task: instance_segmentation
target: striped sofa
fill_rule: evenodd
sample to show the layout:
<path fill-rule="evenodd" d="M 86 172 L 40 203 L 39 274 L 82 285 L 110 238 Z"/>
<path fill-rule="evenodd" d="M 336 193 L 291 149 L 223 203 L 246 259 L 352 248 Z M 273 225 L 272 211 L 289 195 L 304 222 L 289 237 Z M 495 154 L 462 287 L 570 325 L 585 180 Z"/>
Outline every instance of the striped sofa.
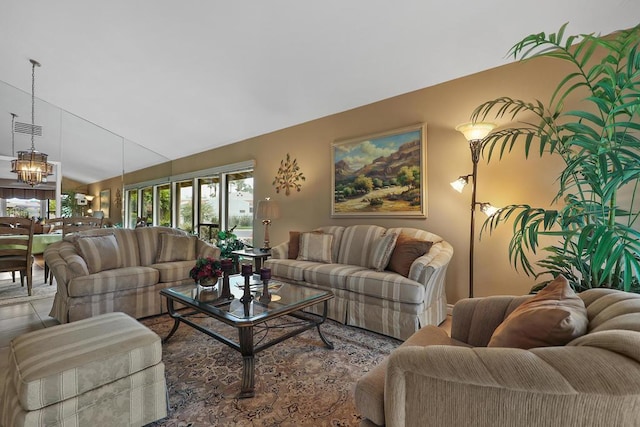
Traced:
<path fill-rule="evenodd" d="M 425 325 L 437 325 L 444 321 L 446 314 L 445 276 L 447 267 L 453 253 L 453 247 L 439 236 L 424 230 L 403 227 L 386 229 L 376 225 L 356 225 L 347 227 L 337 226 L 320 227 L 316 231 L 333 235 L 331 254 L 332 262 L 328 263 L 288 259 L 289 241 L 271 248 L 271 258 L 265 262 L 265 267 L 270 268 L 274 277 L 317 288 L 330 289 L 336 297 L 329 301 L 328 317 L 341 323 L 359 327 L 403 340 Z M 429 251 L 414 261 L 407 277 L 391 271 L 376 271 L 368 267 L 374 244 L 386 233 L 392 232 L 435 243 Z M 311 307 L 317 312 L 321 307 Z"/>
<path fill-rule="evenodd" d="M 124 312 L 137 319 L 166 312 L 166 303 L 159 293 L 160 289 L 192 282 L 188 274 L 198 257 L 208 257 L 219 258 L 220 252 L 218 248 L 180 230 L 166 227 L 143 227 L 134 229 L 99 229 L 83 231 L 66 236 L 62 241 L 49 245 L 44 253 L 44 259 L 56 278 L 57 290 L 50 315 L 63 324 L 109 312 Z M 116 257 L 106 257 L 106 251 L 95 245 L 83 251 L 85 241 L 91 242 L 91 237 L 106 237 L 116 248 Z M 177 239 L 169 239 L 168 235 L 196 240 L 189 251 L 182 246 L 173 244 Z"/>

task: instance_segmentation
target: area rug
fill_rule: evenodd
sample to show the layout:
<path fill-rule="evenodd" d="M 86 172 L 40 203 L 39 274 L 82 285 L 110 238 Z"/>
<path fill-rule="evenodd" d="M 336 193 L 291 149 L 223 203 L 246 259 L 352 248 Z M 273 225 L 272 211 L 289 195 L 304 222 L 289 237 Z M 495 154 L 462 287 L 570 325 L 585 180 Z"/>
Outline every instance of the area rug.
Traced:
<path fill-rule="evenodd" d="M 56 286 L 55 282 L 51 285 L 44 283 L 44 268 L 37 262 L 33 264 L 32 293 L 30 297 L 27 290 L 26 277 L 24 288 L 20 284 L 20 275 L 16 271 L 16 282 L 12 282 L 11 273 L 0 273 L 0 306 L 5 305 L 25 302 L 52 297 L 56 294 Z"/>
<path fill-rule="evenodd" d="M 271 347 L 256 355 L 255 374 L 255 398 L 238 399 L 241 379 L 242 359 L 240 353 L 182 323 L 174 335 L 163 347 L 163 360 L 166 366 L 170 411 L 168 418 L 150 425 L 176 427 L 227 426 L 357 426 L 361 419 L 354 406 L 353 387 L 358 378 L 374 367 L 398 345 L 401 341 L 327 320 L 321 327 L 326 338 L 335 345 L 333 351 L 324 346 L 315 328 Z M 165 315 L 141 321 L 162 337 L 166 336 L 174 323 Z M 200 318 L 202 324 L 237 340 L 237 330 L 207 318 Z M 260 333 L 256 333 L 255 341 L 260 340 Z"/>

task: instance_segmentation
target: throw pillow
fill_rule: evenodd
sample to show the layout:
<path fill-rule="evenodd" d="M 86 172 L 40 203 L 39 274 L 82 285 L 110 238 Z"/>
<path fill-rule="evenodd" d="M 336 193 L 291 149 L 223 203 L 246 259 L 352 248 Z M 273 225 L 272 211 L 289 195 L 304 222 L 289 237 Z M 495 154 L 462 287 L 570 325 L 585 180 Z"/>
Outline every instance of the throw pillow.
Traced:
<path fill-rule="evenodd" d="M 369 261 L 369 267 L 377 271 L 384 271 L 389 262 L 397 241 L 399 233 L 393 232 L 384 234 L 373 243 Z"/>
<path fill-rule="evenodd" d="M 588 325 L 587 312 L 583 301 L 572 289 L 564 276 L 560 275 L 534 297 L 519 306 L 496 328 L 487 347 L 504 347 L 528 349 L 537 347 L 554 346 L 561 346 L 586 333 Z"/>
<path fill-rule="evenodd" d="M 160 239 L 156 263 L 179 261 L 194 260 L 196 259 L 196 250 L 197 236 L 188 236 L 165 233 L 159 233 L 159 239 Z"/>
<path fill-rule="evenodd" d="M 116 239 L 114 235 L 105 235 L 103 236 L 92 236 L 80 237 L 76 239 L 76 243 L 78 251 L 87 264 L 88 271 L 91 274 L 106 270 L 120 268 L 122 264 L 119 247 Z"/>
<path fill-rule="evenodd" d="M 405 234 L 401 233 L 398 237 L 387 267 L 390 270 L 402 275 L 403 276 L 408 277 L 412 263 L 418 258 L 428 253 L 433 244 L 433 242 L 413 238 Z"/>
<path fill-rule="evenodd" d="M 299 253 L 300 241 L 300 236 L 301 232 L 297 231 L 289 231 L 288 259 L 297 259 Z M 322 234 L 322 231 L 311 231 L 314 233 Z"/>
<path fill-rule="evenodd" d="M 312 232 L 300 233 L 300 238 L 299 251 L 297 260 L 308 261 L 313 261 L 327 263 L 331 263 L 331 252 L 333 240 L 333 235 Z"/>

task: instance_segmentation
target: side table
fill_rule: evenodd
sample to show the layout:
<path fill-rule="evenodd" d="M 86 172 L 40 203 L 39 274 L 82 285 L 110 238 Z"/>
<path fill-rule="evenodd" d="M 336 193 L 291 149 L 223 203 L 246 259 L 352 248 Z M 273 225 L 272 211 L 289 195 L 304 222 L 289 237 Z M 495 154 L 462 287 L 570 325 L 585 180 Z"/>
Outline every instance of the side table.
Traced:
<path fill-rule="evenodd" d="M 270 251 L 264 252 L 259 249 L 243 249 L 239 250 L 233 251 L 231 253 L 234 258 L 234 262 L 236 265 L 236 271 L 239 271 L 239 257 L 249 258 L 253 259 L 254 263 L 254 271 L 259 273 L 262 266 L 263 261 L 269 258 L 271 254 Z"/>

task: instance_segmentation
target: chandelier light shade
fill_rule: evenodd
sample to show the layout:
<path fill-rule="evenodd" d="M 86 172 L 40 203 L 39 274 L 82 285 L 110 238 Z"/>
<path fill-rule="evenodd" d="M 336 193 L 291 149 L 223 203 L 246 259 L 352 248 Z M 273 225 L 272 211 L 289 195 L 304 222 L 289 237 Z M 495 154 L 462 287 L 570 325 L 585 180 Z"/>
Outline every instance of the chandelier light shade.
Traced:
<path fill-rule="evenodd" d="M 485 138 L 496 126 L 495 124 L 486 122 L 468 122 L 470 123 L 459 124 L 455 129 L 463 134 L 468 141 L 481 140 Z"/>
<path fill-rule="evenodd" d="M 11 164 L 12 168 L 11 172 L 16 173 L 18 182 L 25 183 L 33 187 L 42 183 L 47 182 L 47 177 L 53 173 L 53 168 L 52 164 L 48 163 L 48 155 L 35 150 L 34 138 L 35 130 L 35 68 L 41 65 L 36 61 L 31 58 L 32 70 L 32 86 L 31 109 L 31 127 L 29 132 L 31 136 L 31 146 L 30 150 L 24 151 L 18 151 L 16 159 L 12 160 Z"/>
<path fill-rule="evenodd" d="M 268 197 L 263 200 L 258 201 L 256 212 L 256 218 L 262 221 L 262 223 L 265 227 L 264 244 L 261 250 L 266 252 L 270 250 L 269 227 L 273 219 L 279 218 L 280 214 L 279 208 L 278 204 L 270 199 L 270 197 Z"/>

